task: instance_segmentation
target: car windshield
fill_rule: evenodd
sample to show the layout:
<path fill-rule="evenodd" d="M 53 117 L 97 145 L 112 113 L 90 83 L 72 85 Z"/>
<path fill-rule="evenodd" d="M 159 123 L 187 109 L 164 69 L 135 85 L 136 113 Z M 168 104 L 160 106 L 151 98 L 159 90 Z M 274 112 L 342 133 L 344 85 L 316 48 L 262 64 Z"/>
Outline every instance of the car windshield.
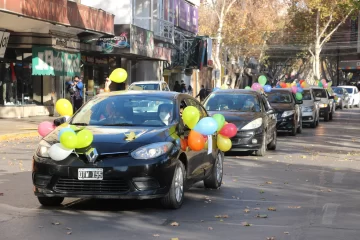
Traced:
<path fill-rule="evenodd" d="M 152 84 L 134 84 L 129 87 L 129 90 L 160 90 L 160 84 L 156 83 Z"/>
<path fill-rule="evenodd" d="M 269 93 L 268 94 L 268 101 L 271 103 L 290 103 L 292 102 L 292 98 L 290 93 L 288 92 L 282 91 L 284 92 L 277 91 L 279 92 L 273 91 Z"/>
<path fill-rule="evenodd" d="M 312 99 L 310 90 L 304 90 L 302 94 L 303 96 L 303 100 L 311 100 Z"/>
<path fill-rule="evenodd" d="M 209 111 L 229 111 L 252 112 L 260 112 L 261 108 L 258 99 L 256 95 L 248 94 L 236 94 L 216 93 L 212 93 L 204 104 L 205 109 Z"/>
<path fill-rule="evenodd" d="M 168 125 L 174 120 L 174 101 L 171 99 L 163 98 L 158 96 L 140 95 L 119 95 L 115 96 L 97 96 L 84 105 L 78 113 L 72 119 L 71 124 L 77 125 L 90 126 L 163 126 Z"/>
<path fill-rule="evenodd" d="M 352 94 L 353 92 L 353 88 L 344 88 L 346 89 L 348 93 Z"/>
<path fill-rule="evenodd" d="M 328 98 L 328 96 L 325 89 L 313 89 L 313 90 L 315 97 L 320 98 Z"/>
<path fill-rule="evenodd" d="M 333 88 L 333 91 L 337 94 L 343 94 L 343 90 L 340 88 Z"/>

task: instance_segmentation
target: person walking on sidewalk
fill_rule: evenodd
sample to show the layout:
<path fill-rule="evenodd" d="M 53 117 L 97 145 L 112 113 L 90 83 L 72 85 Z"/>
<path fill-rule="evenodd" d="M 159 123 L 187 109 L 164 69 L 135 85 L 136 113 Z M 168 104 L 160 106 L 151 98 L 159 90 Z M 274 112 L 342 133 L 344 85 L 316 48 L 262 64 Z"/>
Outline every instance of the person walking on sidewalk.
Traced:
<path fill-rule="evenodd" d="M 73 107 L 74 113 L 82 106 L 83 102 L 83 84 L 79 77 L 77 76 L 75 76 L 73 81 L 70 81 L 66 82 L 67 86 L 67 89 L 70 94 L 71 102 Z"/>
<path fill-rule="evenodd" d="M 201 85 L 201 89 L 198 94 L 197 96 L 196 94 L 196 98 L 199 97 L 200 97 L 200 101 L 201 103 L 205 100 L 207 93 L 206 95 L 206 90 L 204 86 L 205 85 Z"/>

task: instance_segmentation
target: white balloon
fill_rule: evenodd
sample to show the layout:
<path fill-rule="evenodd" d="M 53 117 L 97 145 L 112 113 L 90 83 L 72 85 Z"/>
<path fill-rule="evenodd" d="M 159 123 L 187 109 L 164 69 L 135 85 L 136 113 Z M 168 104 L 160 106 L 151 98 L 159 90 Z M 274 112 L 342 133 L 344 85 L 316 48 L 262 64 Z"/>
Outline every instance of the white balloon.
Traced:
<path fill-rule="evenodd" d="M 67 149 L 62 146 L 61 143 L 57 143 L 53 145 L 52 145 L 49 150 L 49 156 L 55 161 L 61 161 L 67 158 L 73 151 L 73 149 Z"/>

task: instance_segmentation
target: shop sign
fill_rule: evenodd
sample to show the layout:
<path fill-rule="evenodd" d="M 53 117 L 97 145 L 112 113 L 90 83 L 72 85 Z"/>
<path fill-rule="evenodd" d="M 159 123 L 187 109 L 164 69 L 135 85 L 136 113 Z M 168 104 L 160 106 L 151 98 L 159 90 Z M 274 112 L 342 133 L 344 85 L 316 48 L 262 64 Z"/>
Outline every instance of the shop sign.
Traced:
<path fill-rule="evenodd" d="M 10 33 L 8 32 L 0 32 L 0 58 L 3 58 L 5 54 L 7 47 L 9 39 L 9 37 Z"/>
<path fill-rule="evenodd" d="M 56 50 L 50 47 L 33 47 L 32 52 L 33 56 L 32 61 L 32 75 L 43 75 L 64 76 L 68 76 L 73 77 L 80 74 L 81 70 L 80 69 L 80 59 L 81 61 L 80 53 L 70 53 Z"/>
<path fill-rule="evenodd" d="M 108 53 L 108 54 L 129 52 L 130 48 L 130 24 L 123 24 L 119 25 L 115 25 L 114 27 L 115 37 L 107 38 L 101 38 L 97 39 L 97 45 L 101 46 L 103 50 L 104 53 Z"/>
<path fill-rule="evenodd" d="M 108 63 L 108 59 L 106 58 L 95 57 L 95 64 L 107 65 Z"/>

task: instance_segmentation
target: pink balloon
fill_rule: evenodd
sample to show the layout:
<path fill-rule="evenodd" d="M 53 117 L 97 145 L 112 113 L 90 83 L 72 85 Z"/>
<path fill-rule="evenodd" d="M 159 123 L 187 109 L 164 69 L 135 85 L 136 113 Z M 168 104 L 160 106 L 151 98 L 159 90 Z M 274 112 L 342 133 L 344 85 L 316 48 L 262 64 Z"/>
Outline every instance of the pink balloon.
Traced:
<path fill-rule="evenodd" d="M 223 127 L 220 131 L 219 133 L 224 136 L 231 138 L 235 136 L 237 134 L 237 130 L 238 130 L 236 126 L 237 125 L 235 125 L 231 123 L 227 123 L 227 124 L 223 126 Z"/>
<path fill-rule="evenodd" d="M 323 78 L 321 81 L 323 84 L 323 86 L 326 82 L 325 78 L 324 80 Z"/>
<path fill-rule="evenodd" d="M 291 89 L 293 93 L 297 93 L 297 89 L 298 90 L 296 86 L 292 86 Z"/>
<path fill-rule="evenodd" d="M 325 89 L 328 88 L 328 83 L 324 83 L 323 86 Z"/>
<path fill-rule="evenodd" d="M 43 137 L 44 137 L 54 130 L 55 128 L 54 124 L 48 121 L 47 121 L 40 123 L 38 127 L 38 133 Z"/>
<path fill-rule="evenodd" d="M 253 90 L 257 91 L 261 89 L 262 88 L 261 84 L 257 83 L 253 83 L 252 88 Z"/>

